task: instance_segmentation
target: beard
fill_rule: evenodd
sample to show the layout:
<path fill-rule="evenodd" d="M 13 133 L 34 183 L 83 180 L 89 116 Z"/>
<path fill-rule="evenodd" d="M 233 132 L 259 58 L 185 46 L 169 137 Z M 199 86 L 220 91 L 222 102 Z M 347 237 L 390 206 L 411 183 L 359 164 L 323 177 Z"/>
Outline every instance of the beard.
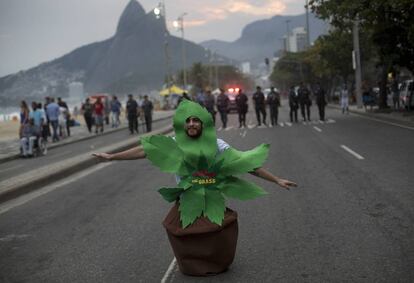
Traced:
<path fill-rule="evenodd" d="M 202 130 L 201 129 L 193 128 L 187 128 L 186 131 L 187 136 L 191 138 L 196 139 L 200 137 L 202 133 Z M 197 132 L 195 133 L 190 134 L 190 130 L 192 132 Z"/>

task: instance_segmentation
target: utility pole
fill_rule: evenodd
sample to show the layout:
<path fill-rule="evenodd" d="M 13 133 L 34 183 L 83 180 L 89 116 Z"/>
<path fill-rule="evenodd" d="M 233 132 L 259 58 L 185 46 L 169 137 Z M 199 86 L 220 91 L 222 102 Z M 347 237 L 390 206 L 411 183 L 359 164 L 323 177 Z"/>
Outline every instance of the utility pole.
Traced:
<path fill-rule="evenodd" d="M 306 7 L 305 5 L 306 11 L 306 26 L 307 42 L 307 48 L 310 48 L 310 32 L 309 17 L 309 13 L 308 0 L 306 0 Z"/>
<path fill-rule="evenodd" d="M 290 20 L 286 20 L 287 35 L 286 40 L 286 51 L 289 52 L 290 52 L 290 37 L 289 24 Z"/>
<path fill-rule="evenodd" d="M 356 90 L 357 105 L 358 109 L 363 107 L 361 83 L 361 67 L 360 56 L 359 35 L 359 22 L 357 19 L 353 21 L 353 44 L 354 48 L 352 56 L 353 58 L 353 65 L 355 72 L 355 84 Z"/>

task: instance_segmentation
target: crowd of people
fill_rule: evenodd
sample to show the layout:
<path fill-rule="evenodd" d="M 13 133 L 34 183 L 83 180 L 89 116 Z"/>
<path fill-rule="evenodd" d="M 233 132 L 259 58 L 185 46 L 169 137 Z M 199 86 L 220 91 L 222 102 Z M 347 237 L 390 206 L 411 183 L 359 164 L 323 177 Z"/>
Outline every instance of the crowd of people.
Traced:
<path fill-rule="evenodd" d="M 83 116 L 89 132 L 92 133 L 94 125 L 96 134 L 104 132 L 104 124 L 108 125 L 111 120 L 111 128 L 117 128 L 121 125 L 121 121 L 120 117 L 123 109 L 122 105 L 117 96 L 112 96 L 111 100 L 103 101 L 101 97 L 97 97 L 95 101 L 92 103 L 90 98 L 86 98 L 85 102 L 81 106 L 80 112 Z M 153 105 L 146 94 L 142 99 L 135 100 L 132 94 L 128 94 L 128 99 L 125 106 L 125 116 L 128 121 L 129 130 L 131 134 L 139 133 L 138 121 L 140 117 L 145 123 L 147 132 L 152 131 L 152 123 Z"/>
<path fill-rule="evenodd" d="M 104 124 L 109 124 L 110 117 L 112 128 L 118 128 L 121 123 L 120 116 L 123 108 L 121 103 L 115 95 L 108 101 L 103 101 L 100 96 L 92 103 L 90 98 L 87 98 L 80 108 L 74 107 L 72 115 L 66 102 L 60 98 L 46 97 L 44 103 L 33 101 L 29 107 L 28 103 L 23 100 L 20 105 L 20 117 L 19 134 L 21 152 L 21 156 L 25 158 L 34 156 L 34 149 L 39 146 L 40 142 L 57 142 L 66 137 L 71 136 L 71 127 L 78 123 L 75 119 L 80 114 L 84 117 L 85 123 L 89 133 L 93 133 L 93 126 L 95 134 L 104 133 Z M 145 121 L 146 131 L 149 132 L 152 130 L 152 119 L 153 105 L 146 95 L 137 102 L 130 93 L 125 109 L 125 115 L 128 121 L 130 133 L 139 132 L 138 123 L 139 118 Z"/>
<path fill-rule="evenodd" d="M 55 142 L 59 141 L 60 139 L 70 135 L 71 118 L 69 109 L 66 103 L 59 97 L 56 102 L 55 99 L 51 97 L 46 97 L 43 106 L 42 103 L 33 101 L 30 109 L 25 100 L 21 101 L 20 108 L 20 122 L 19 133 L 21 151 L 22 157 L 32 157 L 34 147 L 42 140 L 47 141 L 49 137 Z"/>
<path fill-rule="evenodd" d="M 312 91 L 302 83 L 297 89 L 293 85 L 289 91 L 288 95 L 290 122 L 298 122 L 298 112 L 299 110 L 304 121 L 310 121 L 310 117 L 312 102 L 311 93 L 315 97 L 315 101 L 318 108 L 320 121 L 325 121 L 325 108 L 327 103 L 325 91 L 320 84 L 316 84 Z M 257 86 L 255 91 L 251 96 L 256 116 L 258 127 L 267 127 L 267 113 L 269 113 L 270 121 L 269 126 L 273 127 L 278 125 L 279 107 L 281 107 L 281 95 L 276 88 L 272 86 L 267 96 L 263 93 L 261 86 Z M 216 114 L 219 113 L 223 129 L 227 128 L 228 115 L 230 108 L 230 100 L 228 95 L 226 95 L 224 90 L 220 88 L 220 93 L 215 97 L 210 90 L 198 93 L 193 99 L 201 105 L 205 107 L 212 116 L 215 123 L 216 121 Z M 240 129 L 246 127 L 246 115 L 249 107 L 249 98 L 241 88 L 235 97 L 235 102 L 237 110 Z M 187 93 L 183 93 L 182 97 L 180 98 L 179 103 L 184 99 L 192 100 Z M 348 105 L 344 105 L 344 109 L 348 109 Z"/>

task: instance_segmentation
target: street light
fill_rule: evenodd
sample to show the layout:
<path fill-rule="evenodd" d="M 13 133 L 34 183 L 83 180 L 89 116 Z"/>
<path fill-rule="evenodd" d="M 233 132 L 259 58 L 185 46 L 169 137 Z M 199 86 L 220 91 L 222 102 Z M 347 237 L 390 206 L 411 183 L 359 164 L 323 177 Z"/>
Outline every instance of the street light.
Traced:
<path fill-rule="evenodd" d="M 164 0 L 161 2 L 159 2 L 158 6 L 153 9 L 153 11 L 157 19 L 161 18 L 162 16 L 164 19 L 164 43 L 165 61 L 166 67 L 167 87 L 170 92 L 170 64 L 169 60 L 170 60 L 169 54 L 168 41 L 168 34 L 166 18 L 166 13 L 165 2 Z"/>
<path fill-rule="evenodd" d="M 184 13 L 176 19 L 173 23 L 173 25 L 176 29 L 177 31 L 181 31 L 182 43 L 182 51 L 183 71 L 183 80 L 184 90 L 187 90 L 187 81 L 186 62 L 186 52 L 185 48 L 184 31 L 184 16 L 188 15 L 186 14 L 188 13 Z"/>

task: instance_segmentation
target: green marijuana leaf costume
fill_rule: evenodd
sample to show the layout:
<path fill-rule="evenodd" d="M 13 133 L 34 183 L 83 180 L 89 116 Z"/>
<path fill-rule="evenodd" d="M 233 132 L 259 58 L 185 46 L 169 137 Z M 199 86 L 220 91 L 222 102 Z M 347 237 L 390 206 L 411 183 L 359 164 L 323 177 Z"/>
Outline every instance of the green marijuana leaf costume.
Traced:
<path fill-rule="evenodd" d="M 224 196 L 244 200 L 252 199 L 267 193 L 262 188 L 250 182 L 240 179 L 235 176 L 250 172 L 262 166 L 268 155 L 269 145 L 263 144 L 249 151 L 243 152 L 230 148 L 218 155 L 217 138 L 211 114 L 198 104 L 184 99 L 177 108 L 174 119 L 175 138 L 159 135 L 146 137 L 141 140 L 147 158 L 162 171 L 177 174 L 181 180 L 176 188 L 162 188 L 158 190 L 165 200 L 173 202 L 179 199 L 180 220 L 184 228 L 190 225 L 200 216 L 205 216 L 212 222 L 221 226 L 226 208 Z M 192 116 L 199 118 L 202 122 L 202 134 L 197 138 L 192 138 L 187 135 L 185 129 L 186 119 Z"/>

